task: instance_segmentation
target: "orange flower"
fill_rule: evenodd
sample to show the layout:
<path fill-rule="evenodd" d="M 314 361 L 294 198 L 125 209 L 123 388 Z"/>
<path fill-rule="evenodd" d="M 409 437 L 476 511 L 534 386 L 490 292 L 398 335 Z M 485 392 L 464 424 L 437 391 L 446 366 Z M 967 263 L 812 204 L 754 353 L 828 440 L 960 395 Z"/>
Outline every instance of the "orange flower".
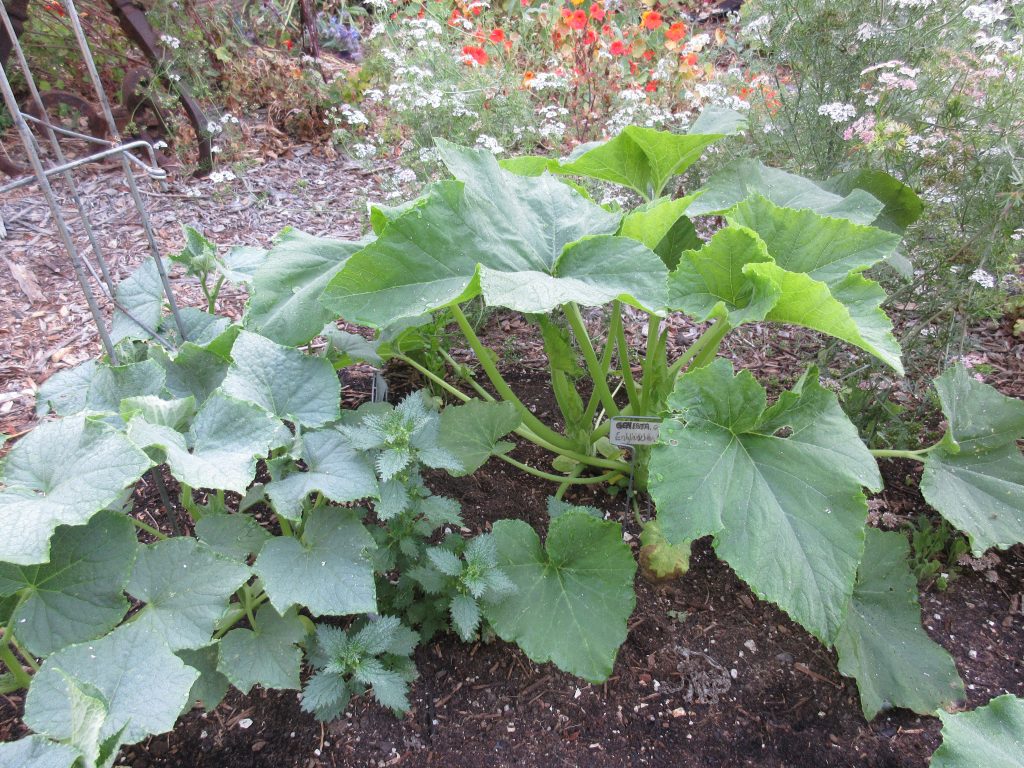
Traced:
<path fill-rule="evenodd" d="M 628 54 L 628 50 L 623 41 L 617 40 L 611 43 L 609 50 L 613 56 L 623 56 Z"/>
<path fill-rule="evenodd" d="M 283 40 L 283 44 L 287 50 L 291 51 L 293 48 L 293 41 L 289 39 Z"/>
<path fill-rule="evenodd" d="M 569 27 L 575 30 L 583 30 L 587 25 L 588 19 L 585 11 L 579 9 L 572 12 L 567 20 Z"/>
<path fill-rule="evenodd" d="M 489 38 L 490 42 L 495 43 L 501 43 L 505 41 L 505 34 L 503 30 L 499 28 L 496 28 L 490 33 Z"/>
<path fill-rule="evenodd" d="M 692 67 L 696 66 L 698 62 L 698 58 L 695 53 L 691 53 L 681 58 L 686 65 Z"/>
<path fill-rule="evenodd" d="M 652 31 L 657 29 L 662 25 L 663 21 L 661 14 L 655 11 L 645 11 L 641 17 L 641 23 L 644 28 Z"/>
<path fill-rule="evenodd" d="M 524 87 L 529 87 L 529 84 L 533 81 L 535 77 L 535 73 L 529 70 L 524 73 L 522 83 Z"/>
<path fill-rule="evenodd" d="M 669 27 L 665 34 L 666 39 L 672 41 L 677 42 L 683 38 L 686 35 L 687 29 L 686 25 L 682 22 L 676 22 Z"/>
<path fill-rule="evenodd" d="M 475 46 L 464 46 L 462 50 L 463 56 L 463 62 L 469 65 L 474 64 L 478 66 L 486 65 L 489 59 L 488 55 L 482 48 Z"/>
<path fill-rule="evenodd" d="M 589 12 L 592 19 L 599 22 L 603 20 L 605 16 L 605 11 L 603 6 L 598 3 L 593 3 L 590 7 Z"/>

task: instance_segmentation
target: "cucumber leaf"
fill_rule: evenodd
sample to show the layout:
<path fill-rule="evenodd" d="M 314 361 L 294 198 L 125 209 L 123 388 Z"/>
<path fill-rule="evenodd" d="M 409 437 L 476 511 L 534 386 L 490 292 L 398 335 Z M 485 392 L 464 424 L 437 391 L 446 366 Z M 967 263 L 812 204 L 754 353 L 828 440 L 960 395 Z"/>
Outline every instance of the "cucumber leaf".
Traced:
<path fill-rule="evenodd" d="M 837 636 L 835 646 L 839 656 L 839 669 L 842 674 L 856 679 L 864 716 L 869 722 L 883 709 L 903 707 L 925 715 L 963 698 L 965 691 L 954 661 L 946 650 L 929 638 L 922 627 L 916 579 L 908 566 L 909 544 L 903 534 L 868 528 L 864 555 L 844 623 Z"/>
<path fill-rule="evenodd" d="M 140 326 L 135 320 L 145 323 L 149 330 L 158 331 L 161 322 L 163 306 L 166 298 L 156 262 L 151 258 L 145 260 L 126 278 L 118 284 L 115 293 L 118 302 L 136 319 L 131 318 L 120 309 L 115 307 L 110 334 L 111 341 L 115 344 L 126 338 L 143 339 L 152 339 L 152 334 Z"/>
<path fill-rule="evenodd" d="M 19 740 L 0 744 L 0 765 L 22 768 L 74 768 L 82 754 L 69 745 L 58 743 L 40 735 L 30 735 Z"/>
<path fill-rule="evenodd" d="M 296 645 L 306 636 L 305 628 L 297 613 L 297 608 L 291 608 L 282 617 L 270 604 L 261 607 L 256 616 L 256 626 L 252 629 L 240 628 L 232 629 L 220 640 L 220 654 L 218 668 L 236 688 L 247 695 L 254 685 L 260 685 L 266 688 L 299 690 L 302 652 Z"/>
<path fill-rule="evenodd" d="M 315 428 L 340 417 L 340 383 L 333 367 L 327 360 L 305 354 L 300 350 L 282 346 L 259 335 L 244 331 L 238 335 L 232 348 L 233 363 L 229 369 L 222 386 L 225 393 L 240 400 L 254 403 L 278 418 L 310 428 Z"/>
<path fill-rule="evenodd" d="M 279 536 L 264 544 L 254 566 L 274 607 L 282 614 L 296 604 L 305 606 L 314 615 L 344 615 L 376 612 L 376 596 L 373 570 L 366 552 L 375 548 L 374 540 L 362 525 L 355 510 L 321 507 L 312 511 L 308 517 L 300 539 Z"/>
<path fill-rule="evenodd" d="M 123 593 L 136 556 L 137 544 L 134 527 L 125 515 L 101 511 L 84 526 L 58 527 L 51 541 L 50 562 L 40 565 L 22 566 L 0 563 L 0 597 L 20 593 L 20 600 L 12 618 L 18 640 L 36 656 L 45 657 L 68 645 L 94 639 L 108 632 L 123 618 L 129 607 Z"/>
<path fill-rule="evenodd" d="M 185 712 L 197 704 L 201 704 L 205 712 L 209 712 L 216 708 L 226 695 L 230 687 L 230 682 L 217 668 L 221 644 L 217 642 L 198 649 L 184 649 L 177 651 L 176 655 L 188 665 L 200 673 L 200 676 L 192 686 Z"/>
<path fill-rule="evenodd" d="M 481 467 L 492 455 L 501 455 L 515 448 L 513 443 L 501 439 L 520 425 L 521 419 L 514 405 L 506 402 L 490 403 L 474 400 L 463 405 L 447 407 L 441 414 L 440 445 L 457 459 L 461 470 L 449 472 L 456 476 L 471 474 Z"/>
<path fill-rule="evenodd" d="M 105 425 L 82 416 L 71 416 L 40 425 L 15 444 L 4 461 L 2 481 L 5 487 L 0 493 L 0 529 L 18 534 L 0 537 L 0 561 L 21 565 L 48 562 L 50 537 L 58 525 L 80 525 L 111 504 L 151 466 L 149 458 L 122 435 Z"/>
<path fill-rule="evenodd" d="M 298 520 L 301 516 L 303 502 L 311 493 L 320 492 L 329 500 L 338 503 L 353 501 L 375 496 L 378 490 L 376 476 L 371 462 L 364 454 L 357 452 L 342 434 L 332 429 L 326 429 L 303 433 L 301 456 L 306 466 L 306 471 L 297 471 L 266 484 L 266 492 L 273 504 L 275 511 L 291 520 Z"/>
<path fill-rule="evenodd" d="M 264 543 L 271 538 L 271 534 L 250 517 L 243 514 L 206 514 L 195 525 L 195 531 L 198 538 L 219 554 L 232 560 L 241 561 L 246 560 L 249 556 L 258 554 Z"/>
<path fill-rule="evenodd" d="M 178 537 L 157 542 L 141 548 L 127 587 L 128 593 L 147 604 L 133 621 L 141 631 L 151 631 L 163 637 L 172 651 L 200 648 L 208 644 L 217 622 L 227 608 L 231 595 L 251 577 L 249 567 L 219 555 L 206 545 L 190 537 Z"/>
<path fill-rule="evenodd" d="M 633 580 L 637 568 L 628 545 L 623 542 L 619 524 L 593 518 L 584 511 L 570 510 L 551 520 L 545 546 L 528 523 L 516 520 L 500 520 L 492 528 L 500 568 L 517 588 L 515 592 L 497 600 L 485 600 L 484 614 L 502 639 L 516 643 L 535 663 L 551 661 L 563 670 L 592 682 L 602 682 L 611 674 L 616 654 L 627 635 L 626 623 L 635 605 Z"/>
<path fill-rule="evenodd" d="M 813 368 L 773 406 L 767 409 L 765 391 L 747 370 L 734 376 L 731 363 L 721 358 L 680 378 L 668 400 L 674 419 L 663 423 L 661 443 L 653 449 L 649 480 L 662 532 L 671 544 L 713 535 L 715 550 L 761 598 L 773 601 L 823 642 L 831 642 L 841 626 L 862 555 L 867 508 L 861 488 L 881 489 L 878 467 L 833 394 L 820 386 Z"/>

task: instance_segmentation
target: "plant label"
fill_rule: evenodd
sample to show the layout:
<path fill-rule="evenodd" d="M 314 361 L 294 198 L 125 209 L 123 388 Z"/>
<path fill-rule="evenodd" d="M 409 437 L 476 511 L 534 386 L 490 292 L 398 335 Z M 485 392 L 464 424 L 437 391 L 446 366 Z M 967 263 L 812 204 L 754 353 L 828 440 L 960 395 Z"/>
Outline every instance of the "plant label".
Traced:
<path fill-rule="evenodd" d="M 612 444 L 622 446 L 652 445 L 658 442 L 661 423 L 661 419 L 656 417 L 611 417 L 609 440 Z"/>

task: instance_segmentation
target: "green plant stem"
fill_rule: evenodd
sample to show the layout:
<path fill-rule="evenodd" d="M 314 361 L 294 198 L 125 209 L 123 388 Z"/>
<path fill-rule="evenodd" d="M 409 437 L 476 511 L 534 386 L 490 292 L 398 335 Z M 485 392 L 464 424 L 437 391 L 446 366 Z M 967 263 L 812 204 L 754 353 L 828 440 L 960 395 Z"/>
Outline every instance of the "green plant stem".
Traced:
<path fill-rule="evenodd" d="M 619 471 L 609 472 L 599 476 L 583 478 L 573 478 L 569 476 L 560 476 L 542 471 L 502 454 L 499 458 L 529 474 L 536 477 L 561 484 L 566 483 L 574 485 L 586 485 L 610 482 L 623 474 Z"/>
<path fill-rule="evenodd" d="M 539 420 L 518 398 L 501 375 L 491 358 L 458 305 L 453 304 L 450 308 L 464 336 L 473 350 L 492 385 L 503 400 L 510 402 L 519 410 L 524 423 L 529 427 L 531 431 L 548 442 L 567 450 L 572 448 L 572 443 L 564 436 L 559 434 Z"/>
<path fill-rule="evenodd" d="M 581 348 L 588 371 L 593 381 L 594 390 L 598 395 L 606 411 L 612 416 L 618 415 L 619 411 L 608 387 L 607 378 L 607 364 L 603 367 L 598 359 L 578 306 L 574 301 L 563 305 L 563 311 Z"/>
<path fill-rule="evenodd" d="M 9 637 L 11 645 L 34 672 L 39 672 L 40 666 L 33 656 L 20 646 L 16 636 L 13 632 L 9 632 Z"/>
<path fill-rule="evenodd" d="M 570 479 L 577 478 L 584 468 L 584 464 L 577 464 L 572 470 L 565 480 L 562 481 L 555 493 L 555 499 L 561 501 L 564 495 L 571 485 Z"/>
<path fill-rule="evenodd" d="M 167 516 L 173 535 L 178 536 L 182 536 L 182 530 L 181 525 L 177 511 L 172 503 L 158 466 L 150 470 L 150 475 L 156 487 Z"/>
<path fill-rule="evenodd" d="M 698 341 L 699 343 L 706 335 L 709 339 L 693 357 L 690 368 L 695 370 L 708 364 L 717 354 L 722 341 L 732 327 L 723 317 L 717 321 L 714 325 L 706 331 Z"/>
<path fill-rule="evenodd" d="M 439 351 L 443 358 L 464 381 L 468 384 L 487 402 L 495 402 L 495 398 L 480 385 L 468 370 L 468 366 L 457 361 L 445 350 L 441 349 Z"/>
<path fill-rule="evenodd" d="M 664 343 L 667 338 L 667 332 L 659 335 L 660 318 L 655 315 L 650 315 L 648 323 L 647 346 L 643 367 L 641 390 L 639 397 L 639 412 L 635 415 L 646 415 L 651 405 L 650 401 L 654 384 L 653 370 L 658 354 L 659 346 Z"/>
<path fill-rule="evenodd" d="M 624 330 L 624 326 L 621 316 L 621 309 L 617 305 L 613 321 L 613 325 L 609 332 L 610 341 L 613 336 L 617 351 L 621 375 L 626 391 L 628 400 L 633 409 L 637 409 L 640 404 L 639 394 L 636 387 L 629 361 L 629 349 Z"/>
<path fill-rule="evenodd" d="M 293 536 L 293 530 L 288 520 L 284 517 L 280 515 L 276 515 L 283 535 L 288 536 Z"/>
<path fill-rule="evenodd" d="M 403 354 L 395 354 L 394 358 L 404 362 L 412 367 L 449 393 L 463 402 L 469 402 L 472 398 L 451 385 L 442 378 L 438 376 L 425 367 L 421 365 L 411 358 Z"/>
<path fill-rule="evenodd" d="M 161 540 L 166 540 L 170 537 L 153 527 L 133 517 L 129 516 L 129 518 L 134 525 L 141 530 L 142 530 Z"/>
<path fill-rule="evenodd" d="M 685 353 L 672 364 L 669 369 L 669 378 L 674 379 L 686 365 L 705 349 L 710 344 L 715 344 L 716 348 L 724 336 L 728 332 L 728 328 L 721 330 L 719 326 L 728 325 L 725 320 L 718 320 L 715 324 L 705 330 L 699 338 L 695 340 Z"/>
<path fill-rule="evenodd" d="M 904 458 L 919 461 L 924 461 L 924 457 L 938 445 L 938 443 L 928 448 L 917 450 L 879 449 L 875 449 L 869 450 L 873 457 L 878 458 Z"/>
<path fill-rule="evenodd" d="M 22 665 L 11 650 L 10 643 L 12 636 L 9 629 L 6 629 L 0 641 L 0 659 L 5 665 L 12 676 L 15 685 L 20 689 L 28 687 L 31 682 L 31 678 Z"/>
<path fill-rule="evenodd" d="M 225 619 L 223 623 L 213 636 L 213 640 L 219 640 L 241 620 L 249 618 L 249 613 L 253 612 L 261 605 L 269 599 L 265 592 L 261 592 L 252 598 L 249 610 L 239 607 Z"/>
<path fill-rule="evenodd" d="M 616 299 L 612 304 L 609 330 L 601 359 L 601 369 L 607 373 L 610 369 L 612 355 L 614 351 L 614 330 L 617 325 L 621 329 L 621 303 Z M 598 390 L 594 388 L 591 393 L 584 414 L 584 423 L 593 424 L 599 401 Z M 614 400 L 614 391 L 612 395 Z"/>

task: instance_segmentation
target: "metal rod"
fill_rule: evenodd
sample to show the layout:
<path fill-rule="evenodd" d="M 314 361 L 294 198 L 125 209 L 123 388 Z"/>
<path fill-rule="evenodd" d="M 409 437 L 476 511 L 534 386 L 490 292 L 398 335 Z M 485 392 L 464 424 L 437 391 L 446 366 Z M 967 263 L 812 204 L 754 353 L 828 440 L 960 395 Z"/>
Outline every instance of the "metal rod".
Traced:
<path fill-rule="evenodd" d="M 47 122 L 29 114 L 23 114 L 26 120 L 44 126 L 57 133 L 73 138 L 109 147 L 119 146 L 108 140 L 75 131 Z M 150 177 L 157 179 L 163 179 L 167 177 L 167 172 L 159 166 L 152 144 L 144 140 L 136 140 L 144 142 L 144 146 L 138 147 L 146 150 L 150 157 L 151 165 L 146 165 L 144 161 L 129 154 L 127 158 L 134 161 L 147 172 Z M 136 147 L 136 144 L 126 145 Z"/>
<path fill-rule="evenodd" d="M 123 153 L 120 157 L 127 184 L 141 221 L 169 306 L 182 341 L 187 339 L 185 325 L 180 315 L 152 227 L 128 161 Z M 63 0 L 67 15 L 98 99 L 111 136 L 117 144 L 121 143 L 119 131 L 116 124 L 95 63 L 90 50 L 76 9 L 72 0 Z"/>
<path fill-rule="evenodd" d="M 151 146 L 144 140 L 138 140 L 127 144 L 113 147 L 72 161 L 68 161 L 61 165 L 52 167 L 43 171 L 47 177 L 64 173 L 75 168 L 113 156 L 128 152 L 133 149 L 145 146 Z M 26 178 L 10 184 L 0 187 L 0 192 L 5 192 L 34 182 L 33 178 Z M 167 175 L 163 169 L 156 169 L 163 177 Z"/>
<path fill-rule="evenodd" d="M 87 212 L 69 171 L 64 171 L 63 175 L 65 183 L 81 218 L 94 255 L 99 265 L 103 280 L 108 293 L 113 293 L 114 286 L 97 239 L 88 221 Z M 33 101 L 40 114 L 47 115 L 45 104 L 38 90 L 22 48 L 5 7 L 2 17 L 4 29 L 10 41 Z M 50 126 L 46 124 L 45 129 L 53 152 L 59 165 L 66 165 L 66 159 L 56 135 Z"/>
<path fill-rule="evenodd" d="M 57 200 L 50 185 L 38 154 L 35 149 L 35 141 L 28 124 L 21 115 L 15 96 L 4 70 L 0 66 L 0 89 L 7 109 L 18 131 L 37 181 L 53 216 L 59 235 L 69 255 L 76 275 L 96 324 L 103 345 L 112 364 L 117 364 L 116 352 L 109 335 L 106 330 L 103 316 L 89 284 L 82 265 L 82 259 L 76 248 Z M 6 19 L 6 12 L 0 2 L 0 11 Z"/>

